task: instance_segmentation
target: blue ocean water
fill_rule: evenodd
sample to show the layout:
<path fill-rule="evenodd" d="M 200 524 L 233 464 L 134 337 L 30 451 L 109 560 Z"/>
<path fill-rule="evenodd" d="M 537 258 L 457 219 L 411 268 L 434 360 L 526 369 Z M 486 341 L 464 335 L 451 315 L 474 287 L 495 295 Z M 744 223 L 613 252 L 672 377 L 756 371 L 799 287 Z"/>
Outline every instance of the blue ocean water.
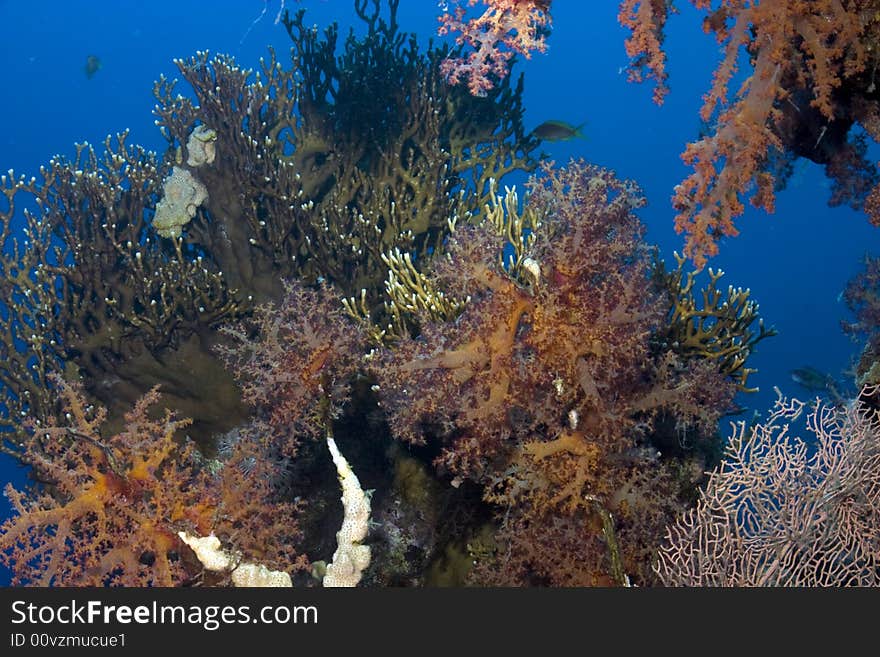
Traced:
<path fill-rule="evenodd" d="M 38 3 L 0 2 L 0 62 L 3 66 L 4 101 L 0 106 L 0 170 L 31 176 L 55 153 L 72 155 L 74 142 L 100 143 L 106 135 L 130 129 L 130 141 L 158 151 L 165 143 L 154 124 L 152 85 L 161 73 L 173 79 L 177 71 L 171 60 L 203 50 L 234 55 L 241 66 L 254 68 L 272 45 L 282 54 L 290 48 L 287 34 L 275 21 L 280 0 L 217 0 L 207 3 L 179 0 L 66 2 L 46 0 Z M 626 82 L 625 32 L 616 21 L 616 1 L 556 0 L 553 4 L 554 26 L 548 53 L 518 63 L 515 72 L 525 72 L 525 104 L 529 128 L 551 118 L 585 126 L 586 139 L 544 144 L 543 148 L 558 164 L 579 156 L 638 182 L 650 203 L 639 215 L 648 227 L 648 238 L 669 262 L 683 239 L 673 231 L 672 189 L 689 173 L 679 157 L 686 143 L 697 138 L 700 126 L 697 112 L 721 54 L 713 38 L 702 32 L 699 15 L 684 2 L 669 22 L 666 43 L 671 90 L 662 108 L 652 103 L 652 87 Z M 709 265 L 726 271 L 724 283 L 750 288 L 768 325 L 776 326 L 780 334 L 761 343 L 750 364 L 760 370 L 749 381 L 762 389 L 739 400 L 742 405 L 763 411 L 773 403 L 775 385 L 788 395 L 806 395 L 791 379 L 790 370 L 808 365 L 842 378 L 860 347 L 841 332 L 839 322 L 850 317 L 838 296 L 866 253 L 880 254 L 880 231 L 871 227 L 859 211 L 826 207 L 830 188 L 819 166 L 800 161 L 788 188 L 779 194 L 773 216 L 750 208 L 738 222 L 741 236 L 723 241 L 720 254 Z M 399 24 L 426 40 L 436 35 L 436 0 L 400 0 Z M 306 0 L 307 22 L 323 27 L 336 19 L 344 31 L 356 23 L 351 0 Z M 7 457 L 0 457 L 0 481 L 22 485 L 25 473 Z M 83 69 L 90 55 L 100 58 L 101 68 L 89 79 Z M 5 500 L 0 498 L 0 518 L 9 515 Z M 522 184 L 522 176 L 505 182 Z"/>

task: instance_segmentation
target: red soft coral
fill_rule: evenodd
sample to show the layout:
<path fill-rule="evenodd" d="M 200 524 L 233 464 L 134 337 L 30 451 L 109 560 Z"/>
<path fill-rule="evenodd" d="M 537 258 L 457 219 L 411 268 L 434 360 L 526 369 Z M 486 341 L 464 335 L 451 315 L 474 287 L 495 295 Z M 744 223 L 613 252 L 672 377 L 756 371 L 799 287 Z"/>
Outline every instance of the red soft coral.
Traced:
<path fill-rule="evenodd" d="M 176 419 L 169 410 L 157 418 L 153 408 L 160 398 L 157 387 L 141 398 L 125 418 L 125 429 L 106 438 L 101 433 L 107 410 L 87 404 L 80 384 L 69 384 L 58 376 L 53 380 L 62 397 L 64 418 L 27 423 L 33 437 L 22 454 L 22 460 L 32 466 L 33 476 L 42 486 L 42 491 L 21 492 L 8 485 L 5 491 L 15 514 L 0 527 L 0 562 L 13 570 L 13 584 L 72 586 L 176 586 L 194 583 L 202 568 L 176 535 L 182 530 L 204 536 L 214 532 L 246 560 L 290 571 L 306 566 L 294 545 L 299 538 L 296 515 L 301 505 L 282 501 L 273 486 L 274 466 L 260 433 L 249 432 L 211 467 L 180 432 L 191 422 Z"/>
<path fill-rule="evenodd" d="M 233 345 L 218 348 L 222 358 L 241 384 L 244 401 L 257 407 L 272 428 L 288 428 L 297 438 L 320 435 L 326 419 L 347 397 L 350 380 L 363 355 L 367 337 L 345 314 L 342 306 L 327 287 L 312 289 L 299 282 L 285 282 L 285 295 L 276 303 L 267 303 L 258 307 L 249 321 L 220 329 L 232 338 Z"/>

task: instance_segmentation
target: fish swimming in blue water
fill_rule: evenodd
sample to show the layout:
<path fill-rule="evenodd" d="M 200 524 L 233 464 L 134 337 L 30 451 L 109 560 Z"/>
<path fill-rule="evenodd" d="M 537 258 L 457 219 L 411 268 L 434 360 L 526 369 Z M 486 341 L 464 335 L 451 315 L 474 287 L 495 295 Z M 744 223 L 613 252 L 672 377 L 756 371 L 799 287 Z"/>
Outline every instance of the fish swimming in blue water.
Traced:
<path fill-rule="evenodd" d="M 791 379 L 801 386 L 812 393 L 820 395 L 825 394 L 835 403 L 842 403 L 846 400 L 840 392 L 840 386 L 838 382 L 834 377 L 809 366 L 791 370 Z"/>
<path fill-rule="evenodd" d="M 583 123 L 577 126 L 573 126 L 563 121 L 549 120 L 536 127 L 532 132 L 533 135 L 544 141 L 565 141 L 577 138 L 586 138 L 581 130 L 586 123 Z"/>
<path fill-rule="evenodd" d="M 836 385 L 834 378 L 810 366 L 791 370 L 791 379 L 811 392 L 824 392 L 832 385 Z"/>
<path fill-rule="evenodd" d="M 84 67 L 84 71 L 88 79 L 91 79 L 102 67 L 101 61 L 97 56 L 93 55 L 89 55 L 87 58 L 86 63 Z"/>

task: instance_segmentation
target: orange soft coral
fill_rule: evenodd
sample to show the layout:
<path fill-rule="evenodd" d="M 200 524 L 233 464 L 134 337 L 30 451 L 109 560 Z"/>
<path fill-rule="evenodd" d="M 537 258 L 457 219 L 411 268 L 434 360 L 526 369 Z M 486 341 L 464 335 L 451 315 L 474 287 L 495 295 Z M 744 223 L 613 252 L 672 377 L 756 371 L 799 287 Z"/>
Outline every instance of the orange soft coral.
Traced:
<path fill-rule="evenodd" d="M 79 385 L 71 385 L 58 378 L 66 420 L 29 425 L 35 436 L 22 458 L 32 466 L 34 477 L 45 484 L 45 493 L 31 496 L 7 486 L 6 493 L 16 514 L 0 528 L 0 559 L 14 572 L 14 583 L 99 586 L 109 584 L 137 586 L 181 584 L 188 576 L 179 558 L 180 543 L 175 528 L 192 527 L 203 533 L 209 531 L 217 500 L 204 496 L 206 479 L 193 468 L 193 448 L 178 446 L 174 433 L 190 423 L 166 413 L 159 419 L 149 419 L 148 412 L 159 396 L 156 388 L 142 398 L 126 417 L 126 429 L 106 440 L 98 433 L 107 412 L 87 405 Z"/>
<path fill-rule="evenodd" d="M 874 74 L 864 74 L 878 65 L 872 44 L 877 41 L 880 4 L 875 0 L 784 0 L 769 2 L 691 0 L 696 7 L 707 12 L 703 28 L 715 35 L 724 52 L 700 113 L 703 121 L 715 123 L 710 134 L 688 145 L 682 157 L 694 170 L 675 190 L 676 230 L 687 235 L 685 252 L 699 268 L 717 252 L 720 238 L 739 234 L 733 220 L 743 213 L 746 196 L 754 206 L 773 212 L 775 191 L 782 182 L 774 170 L 774 159 L 803 156 L 826 166 L 826 173 L 837 185 L 831 203 L 863 204 L 878 175 L 864 157 L 864 149 L 848 137 L 849 127 L 858 122 L 877 140 Z M 655 78 L 658 83 L 654 98 L 660 103 L 666 92 L 665 58 L 662 50 L 663 30 L 672 2 L 624 0 L 618 20 L 632 32 L 626 46 L 631 59 L 630 79 Z M 745 53 L 749 58 L 752 71 L 734 94 L 729 88 Z"/>
<path fill-rule="evenodd" d="M 511 58 L 517 53 L 529 59 L 533 51 L 544 52 L 547 48 L 545 38 L 551 22 L 549 11 L 551 0 L 482 0 L 485 10 L 477 17 L 466 18 L 467 10 L 462 6 L 465 0 L 452 0 L 456 8 L 451 13 L 443 2 L 444 10 L 440 17 L 439 34 L 457 33 L 457 44 L 465 44 L 473 50 L 465 57 L 451 57 L 442 62 L 441 69 L 453 85 L 466 79 L 470 92 L 476 96 L 484 96 L 494 85 L 493 80 L 503 79 L 507 74 Z M 480 0 L 467 0 L 467 5 L 471 7 L 477 4 Z"/>
<path fill-rule="evenodd" d="M 15 514 L 0 527 L 0 562 L 12 570 L 14 584 L 69 586 L 177 586 L 193 583 L 202 569 L 179 539 L 177 531 L 188 531 L 200 535 L 217 534 L 245 559 L 290 571 L 306 566 L 293 544 L 300 538 L 295 516 L 301 505 L 282 501 L 273 486 L 274 466 L 260 433 L 243 429 L 221 461 L 208 465 L 179 431 L 190 425 L 188 420 L 178 420 L 167 410 L 158 418 L 153 408 L 161 397 L 156 387 L 143 397 L 125 417 L 125 429 L 105 439 L 100 432 L 106 420 L 106 409 L 89 406 L 79 384 L 69 384 L 57 376 L 53 381 L 62 395 L 64 418 L 27 424 L 34 437 L 22 455 L 42 489 L 28 492 L 5 488 Z"/>
<path fill-rule="evenodd" d="M 662 48 L 663 30 L 671 7 L 667 0 L 622 0 L 617 20 L 632 33 L 625 43 L 626 52 L 633 62 L 628 68 L 629 81 L 640 82 L 646 79 L 653 79 L 657 82 L 654 93 L 655 102 L 662 103 L 668 89 L 666 85 L 667 74 L 665 70 L 665 53 Z"/>

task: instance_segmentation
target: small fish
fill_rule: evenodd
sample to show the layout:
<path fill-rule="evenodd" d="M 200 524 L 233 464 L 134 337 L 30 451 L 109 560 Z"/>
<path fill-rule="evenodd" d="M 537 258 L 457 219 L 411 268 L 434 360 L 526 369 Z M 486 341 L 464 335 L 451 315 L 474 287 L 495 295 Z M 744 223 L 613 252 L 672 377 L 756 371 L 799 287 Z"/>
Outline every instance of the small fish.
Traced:
<path fill-rule="evenodd" d="M 819 371 L 814 368 L 808 366 L 806 367 L 792 370 L 791 374 L 792 380 L 811 392 L 818 394 L 825 394 L 832 403 L 836 405 L 841 405 L 845 404 L 847 400 L 841 390 L 841 385 L 834 377 Z"/>
<path fill-rule="evenodd" d="M 84 67 L 84 71 L 88 79 L 91 79 L 102 67 L 101 61 L 97 56 L 93 55 L 89 55 L 87 58 L 86 63 Z"/>
<path fill-rule="evenodd" d="M 533 135 L 544 141 L 565 141 L 577 138 L 585 138 L 581 130 L 586 123 L 583 123 L 578 126 L 574 126 L 562 121 L 548 120 L 536 127 L 532 132 Z"/>
<path fill-rule="evenodd" d="M 655 448 L 646 446 L 636 446 L 620 452 L 610 454 L 605 458 L 612 463 L 620 463 L 629 465 L 651 463 L 656 463 L 662 455 L 660 451 Z"/>
<path fill-rule="evenodd" d="M 791 376 L 792 380 L 811 392 L 827 392 L 835 388 L 837 384 L 833 377 L 818 370 L 812 367 L 807 366 L 802 368 L 795 369 L 791 371 Z"/>
<path fill-rule="evenodd" d="M 747 407 L 742 406 L 738 404 L 733 404 L 729 409 L 722 413 L 722 417 L 727 417 L 740 415 L 749 411 L 750 409 Z"/>

